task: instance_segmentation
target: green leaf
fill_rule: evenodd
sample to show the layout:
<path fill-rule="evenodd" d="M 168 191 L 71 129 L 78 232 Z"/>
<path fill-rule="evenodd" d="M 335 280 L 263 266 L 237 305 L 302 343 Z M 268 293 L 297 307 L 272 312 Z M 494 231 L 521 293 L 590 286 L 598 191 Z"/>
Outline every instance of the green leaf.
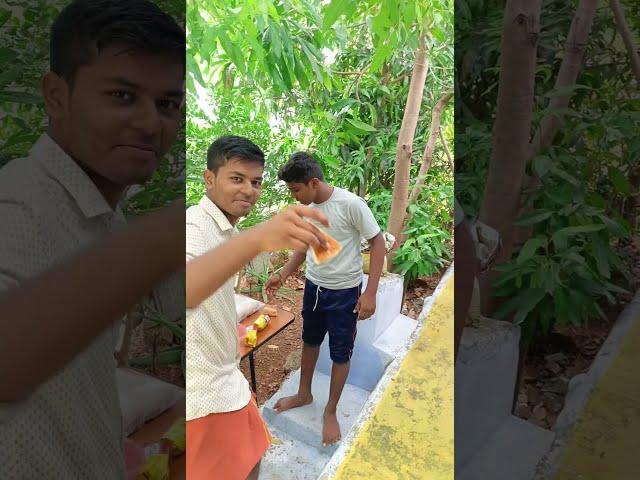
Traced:
<path fill-rule="evenodd" d="M 129 362 L 132 367 L 148 367 L 153 365 L 154 363 L 159 365 L 174 364 L 180 364 L 184 350 L 184 347 L 172 347 L 157 353 L 155 357 L 155 363 L 152 355 L 133 358 Z"/>
<path fill-rule="evenodd" d="M 581 186 L 581 181 L 570 175 L 566 172 L 555 166 L 551 166 L 550 169 L 555 175 L 565 180 L 574 186 L 578 187 Z"/>
<path fill-rule="evenodd" d="M 542 236 L 531 238 L 524 244 L 517 258 L 517 263 L 520 264 L 531 258 L 535 253 L 538 248 L 542 247 L 547 245 L 547 238 Z"/>
<path fill-rule="evenodd" d="M 398 24 L 399 18 L 399 6 L 397 0 L 385 0 L 386 13 L 389 19 L 390 25 L 395 26 Z"/>
<path fill-rule="evenodd" d="M 330 168 L 339 168 L 341 164 L 339 160 L 335 157 L 331 155 L 326 155 L 322 157 L 322 158 L 324 165 L 328 166 Z"/>
<path fill-rule="evenodd" d="M 409 28 L 415 23 L 416 19 L 416 2 L 411 1 L 402 2 L 401 13 L 404 20 L 404 24 Z"/>
<path fill-rule="evenodd" d="M 591 241 L 590 245 L 592 254 L 596 261 L 596 265 L 599 273 L 605 278 L 610 279 L 610 266 L 607 258 L 606 249 L 607 248 L 602 241 L 598 236 L 594 236 Z"/>
<path fill-rule="evenodd" d="M 10 151 L 13 147 L 34 143 L 38 136 L 38 132 L 20 132 L 22 133 L 15 134 L 11 136 L 4 142 L 0 146 L 0 151 Z"/>
<path fill-rule="evenodd" d="M 389 44 L 382 44 L 377 48 L 372 60 L 370 68 L 371 72 L 377 72 L 380 68 L 384 62 L 389 56 L 393 49 Z"/>
<path fill-rule="evenodd" d="M 218 34 L 218 38 L 225 52 L 233 62 L 240 72 L 245 73 L 246 69 L 246 66 L 242 52 L 235 42 L 232 42 L 227 33 L 222 28 Z"/>
<path fill-rule="evenodd" d="M 548 219 L 552 216 L 553 212 L 547 211 L 536 211 L 524 215 L 517 219 L 514 223 L 514 225 L 519 226 L 528 226 L 536 224 Z"/>
<path fill-rule="evenodd" d="M 186 333 L 185 328 L 175 322 L 170 321 L 159 312 L 151 307 L 147 307 L 150 312 L 149 319 L 153 322 L 160 326 L 164 327 L 171 331 L 174 336 L 184 343 L 186 340 Z"/>
<path fill-rule="evenodd" d="M 0 62 L 3 66 L 7 66 L 17 58 L 17 53 L 13 50 L 9 48 L 5 47 L 0 47 Z"/>
<path fill-rule="evenodd" d="M 553 299 L 555 314 L 558 320 L 563 324 L 568 322 L 573 323 L 576 317 L 574 310 L 571 307 L 569 297 L 565 293 L 561 287 L 555 291 L 553 295 Z"/>
<path fill-rule="evenodd" d="M 322 73 L 317 64 L 316 58 L 308 47 L 305 41 L 301 41 L 300 45 L 308 60 L 317 80 L 322 83 L 324 82 L 324 78 Z"/>
<path fill-rule="evenodd" d="M 521 301 L 520 305 L 514 319 L 514 324 L 517 325 L 521 324 L 535 307 L 545 298 L 546 292 L 542 289 L 529 289 L 524 294 L 519 297 Z"/>
<path fill-rule="evenodd" d="M 431 29 L 432 34 L 438 41 L 443 42 L 447 39 L 444 32 L 441 28 L 436 25 L 434 25 Z"/>
<path fill-rule="evenodd" d="M 303 90 L 307 89 L 309 85 L 309 79 L 306 71 L 298 58 L 295 58 L 294 71 L 296 78 L 300 85 Z"/>
<path fill-rule="evenodd" d="M 514 318 L 514 323 L 518 324 L 522 322 L 533 308 L 539 303 L 546 294 L 543 289 L 535 288 L 531 288 L 521 292 L 519 295 L 510 299 L 501 306 L 495 313 L 496 318 L 501 319 L 505 318 L 511 312 L 517 311 L 516 318 Z"/>
<path fill-rule="evenodd" d="M 5 102 L 25 104 L 42 104 L 42 99 L 40 96 L 25 92 L 20 92 L 4 90 L 0 90 L 0 102 Z"/>
<path fill-rule="evenodd" d="M 543 95 L 548 98 L 560 97 L 569 95 L 577 90 L 593 90 L 589 87 L 584 85 L 574 84 L 576 85 L 571 85 L 555 88 L 551 91 Z"/>
<path fill-rule="evenodd" d="M 546 110 L 543 116 L 543 118 L 550 115 L 554 115 L 560 117 L 565 116 L 569 116 L 579 118 L 581 118 L 581 114 L 575 110 L 567 107 L 560 107 L 558 108 L 551 108 Z"/>
<path fill-rule="evenodd" d="M 561 229 L 554 233 L 552 237 L 552 241 L 560 237 L 567 236 L 577 235 L 583 233 L 591 233 L 599 231 L 605 228 L 605 225 L 601 224 L 588 224 L 590 225 L 585 225 L 566 227 Z"/>
<path fill-rule="evenodd" d="M 354 127 L 359 130 L 361 130 L 367 132 L 376 132 L 377 130 L 376 128 L 370 125 L 356 119 L 347 119 L 347 123 L 348 122 Z"/>
<path fill-rule="evenodd" d="M 324 12 L 322 29 L 326 32 L 336 22 L 341 15 L 346 14 L 350 10 L 354 9 L 353 0 L 332 0 L 326 8 Z"/>
<path fill-rule="evenodd" d="M 4 26 L 4 25 L 11 17 L 12 16 L 11 11 L 4 9 L 0 9 L 0 28 Z"/>
<path fill-rule="evenodd" d="M 283 51 L 282 43 L 277 27 L 273 22 L 269 22 L 269 38 L 271 41 L 271 51 L 274 55 L 277 60 L 282 56 L 282 49 Z"/>
<path fill-rule="evenodd" d="M 627 196 L 631 194 L 632 188 L 631 184 L 625 174 L 621 172 L 618 168 L 613 167 L 609 167 L 608 171 L 610 180 L 613 185 L 618 193 L 622 194 L 623 196 Z"/>
<path fill-rule="evenodd" d="M 535 172 L 539 177 L 543 177 L 549 170 L 553 162 L 549 156 L 545 155 L 536 155 L 532 161 L 533 168 Z"/>

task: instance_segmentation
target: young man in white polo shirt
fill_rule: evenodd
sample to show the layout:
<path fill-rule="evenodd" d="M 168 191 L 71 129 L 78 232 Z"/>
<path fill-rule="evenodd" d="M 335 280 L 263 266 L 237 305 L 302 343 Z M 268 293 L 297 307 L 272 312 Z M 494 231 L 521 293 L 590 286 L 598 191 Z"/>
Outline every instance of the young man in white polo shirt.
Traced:
<path fill-rule="evenodd" d="M 251 254 L 286 246 L 305 250 L 309 244 L 318 244 L 321 235 L 312 224 L 302 219 L 303 214 L 327 225 L 325 216 L 311 208 L 288 210 L 271 220 L 237 236 L 235 226 L 240 218 L 246 216 L 257 201 L 261 191 L 264 162 L 263 152 L 251 140 L 236 136 L 224 136 L 213 142 L 207 153 L 207 168 L 204 174 L 206 193 L 198 204 L 188 208 L 186 226 L 187 296 L 186 388 L 187 392 L 187 477 L 194 480 L 220 478 L 231 480 L 255 479 L 258 475 L 260 459 L 270 444 L 270 435 L 259 412 L 247 380 L 239 369 L 240 358 L 233 281 L 229 280 L 212 294 L 207 293 L 207 271 L 223 265 L 216 264 L 215 249 L 225 248 L 228 254 L 244 255 L 244 261 L 248 261 Z"/>
<path fill-rule="evenodd" d="M 299 390 L 296 395 L 279 399 L 273 408 L 280 412 L 311 403 L 313 399 L 311 391 L 312 378 L 322 341 L 328 332 L 330 356 L 333 362 L 329 399 L 324 411 L 323 434 L 323 445 L 330 445 L 340 440 L 341 436 L 336 410 L 348 373 L 357 330 L 357 321 L 369 318 L 375 311 L 377 290 L 384 260 L 385 250 L 384 240 L 380 228 L 366 202 L 355 194 L 326 183 L 321 167 L 308 152 L 294 153 L 289 162 L 280 169 L 279 178 L 285 182 L 296 200 L 303 204 L 319 210 L 327 216 L 330 226 L 326 232 L 339 242 L 342 248 L 338 255 L 325 263 L 317 264 L 311 251 L 294 253 L 279 275 L 270 278 L 266 286 L 271 293 L 275 292 L 292 273 L 306 260 L 306 280 L 303 303 L 303 347 Z M 368 240 L 371 247 L 371 267 L 366 290 L 361 294 L 363 263 L 360 248 L 361 238 Z"/>
<path fill-rule="evenodd" d="M 0 244 L 0 387 L 0 478 L 126 478 L 122 422 L 118 395 L 114 354 L 117 336 L 115 322 L 161 280 L 181 268 L 174 255 L 184 237 L 178 226 L 184 216 L 184 205 L 174 205 L 127 229 L 118 205 L 129 186 L 148 181 L 175 140 L 182 120 L 185 32 L 152 2 L 141 0 L 78 0 L 68 3 L 52 25 L 50 39 L 50 69 L 42 80 L 42 90 L 49 126 L 25 158 L 13 160 L 0 170 L 0 224 L 4 229 Z"/>

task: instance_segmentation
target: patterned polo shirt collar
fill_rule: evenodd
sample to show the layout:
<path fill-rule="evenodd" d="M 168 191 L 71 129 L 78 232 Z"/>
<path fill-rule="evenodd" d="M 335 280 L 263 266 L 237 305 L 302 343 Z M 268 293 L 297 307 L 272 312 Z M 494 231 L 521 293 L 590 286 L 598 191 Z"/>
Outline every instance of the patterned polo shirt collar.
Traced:
<path fill-rule="evenodd" d="M 234 230 L 234 228 L 231 224 L 228 219 L 220 209 L 209 199 L 207 195 L 204 195 L 201 199 L 199 203 L 200 207 L 216 222 L 221 231 L 225 232 L 229 230 Z"/>
<path fill-rule="evenodd" d="M 78 164 L 47 134 L 43 134 L 31 149 L 30 155 L 39 162 L 48 173 L 68 191 L 86 218 L 91 218 L 106 214 L 115 215 L 119 220 L 122 214 L 117 208 L 115 213 L 96 186 Z"/>

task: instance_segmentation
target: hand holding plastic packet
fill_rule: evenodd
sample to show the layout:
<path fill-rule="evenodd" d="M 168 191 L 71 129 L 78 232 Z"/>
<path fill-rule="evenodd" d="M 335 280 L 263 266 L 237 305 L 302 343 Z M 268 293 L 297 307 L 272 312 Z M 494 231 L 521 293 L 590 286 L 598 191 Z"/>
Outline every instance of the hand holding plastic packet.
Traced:
<path fill-rule="evenodd" d="M 311 247 L 314 260 L 317 264 L 321 264 L 326 262 L 332 259 L 338 255 L 342 248 L 339 242 L 332 237 L 326 232 L 322 230 L 320 230 L 324 236 L 327 244 L 326 248 L 320 245 Z"/>

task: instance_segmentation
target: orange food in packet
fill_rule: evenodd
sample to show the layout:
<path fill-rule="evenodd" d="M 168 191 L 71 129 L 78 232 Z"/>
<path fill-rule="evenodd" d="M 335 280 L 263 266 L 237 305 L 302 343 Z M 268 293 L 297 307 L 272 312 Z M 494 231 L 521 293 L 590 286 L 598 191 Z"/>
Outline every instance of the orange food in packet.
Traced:
<path fill-rule="evenodd" d="M 326 262 L 334 258 L 340 252 L 342 248 L 339 242 L 325 232 L 322 232 L 325 237 L 327 245 L 327 248 L 324 248 L 320 245 L 312 247 L 312 252 L 314 260 L 317 264 L 321 264 Z"/>

